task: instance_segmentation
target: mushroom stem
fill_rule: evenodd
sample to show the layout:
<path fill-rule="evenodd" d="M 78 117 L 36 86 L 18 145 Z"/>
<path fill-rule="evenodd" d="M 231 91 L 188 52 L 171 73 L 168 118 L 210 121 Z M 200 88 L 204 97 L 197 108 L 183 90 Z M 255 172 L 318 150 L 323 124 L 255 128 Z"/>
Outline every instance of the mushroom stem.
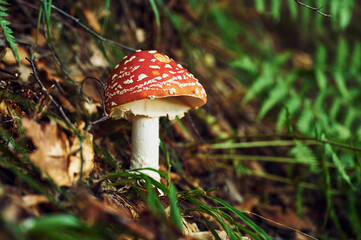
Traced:
<path fill-rule="evenodd" d="M 130 169 L 143 168 L 153 168 L 157 170 L 159 169 L 159 118 L 157 117 L 152 118 L 146 117 L 136 117 L 132 123 L 132 153 Z M 159 182 L 160 180 L 160 175 L 156 172 L 148 170 L 141 171 Z"/>

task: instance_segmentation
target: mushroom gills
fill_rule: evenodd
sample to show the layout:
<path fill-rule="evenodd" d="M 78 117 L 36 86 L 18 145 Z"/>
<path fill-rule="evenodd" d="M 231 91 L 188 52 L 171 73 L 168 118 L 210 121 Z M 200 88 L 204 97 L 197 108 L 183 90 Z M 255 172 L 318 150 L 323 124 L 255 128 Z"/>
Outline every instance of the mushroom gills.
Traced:
<path fill-rule="evenodd" d="M 195 101 L 202 101 L 192 96 L 172 96 L 174 97 L 169 97 L 150 99 L 145 99 L 132 102 L 121 105 L 113 108 L 110 114 L 110 117 L 115 119 L 124 118 L 131 121 L 137 116 L 153 117 L 157 117 L 168 116 L 169 119 L 172 120 L 177 116 L 181 118 L 191 108 L 195 105 Z"/>

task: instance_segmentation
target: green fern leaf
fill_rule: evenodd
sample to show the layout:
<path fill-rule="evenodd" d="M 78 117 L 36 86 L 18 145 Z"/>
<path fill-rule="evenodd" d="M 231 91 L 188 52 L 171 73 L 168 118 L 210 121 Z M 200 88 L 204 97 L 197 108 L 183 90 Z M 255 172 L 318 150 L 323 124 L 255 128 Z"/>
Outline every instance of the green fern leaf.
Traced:
<path fill-rule="evenodd" d="M 258 72 L 258 67 L 256 63 L 248 56 L 243 56 L 238 59 L 230 63 L 231 68 L 232 67 L 241 69 L 248 72 L 252 74 L 257 74 Z"/>
<path fill-rule="evenodd" d="M 311 107 L 311 101 L 310 103 L 309 99 L 306 99 L 304 104 L 305 104 L 304 110 L 301 113 L 297 123 L 297 129 L 302 133 L 309 136 L 310 135 L 311 135 L 313 131 L 312 130 L 314 122 L 314 118 L 313 113 Z"/>
<path fill-rule="evenodd" d="M 333 149 L 331 145 L 326 143 L 324 146 L 325 152 L 333 161 L 342 178 L 351 186 L 353 187 L 351 180 L 349 176 L 346 171 L 346 164 L 342 161 L 340 159 L 336 153 Z M 325 136 L 322 136 L 322 140 L 326 140 Z"/>
<path fill-rule="evenodd" d="M 335 66 L 335 68 L 339 70 L 344 69 L 345 65 L 346 67 L 347 60 L 349 53 L 348 44 L 344 37 L 339 39 L 338 45 L 336 49 Z"/>
<path fill-rule="evenodd" d="M 0 5 L 0 25 L 3 30 L 5 37 L 11 48 L 13 52 L 15 57 L 19 64 L 20 66 L 20 61 L 16 46 L 15 38 L 13 35 L 13 31 L 9 28 L 10 22 L 4 19 L 3 17 L 7 17 L 9 15 L 6 13 L 7 9 L 6 7 Z M 7 1 L 1 0 L 0 2 L 0 4 L 10 5 L 6 2 Z"/>
<path fill-rule="evenodd" d="M 334 74 L 334 79 L 337 87 L 343 98 L 348 99 L 350 98 L 350 95 L 346 85 L 346 80 L 342 72 L 340 71 L 336 71 Z"/>
<path fill-rule="evenodd" d="M 322 91 L 326 90 L 328 81 L 327 78 L 326 74 L 319 68 L 316 68 L 315 71 L 315 75 L 318 86 L 321 91 Z"/>
<path fill-rule="evenodd" d="M 289 9 L 292 20 L 296 20 L 298 12 L 297 7 L 298 7 L 295 1 L 290 1 L 288 5 L 289 5 Z"/>
<path fill-rule="evenodd" d="M 243 100 L 243 102 L 247 102 L 251 99 L 253 98 L 264 90 L 271 86 L 272 86 L 274 79 L 274 75 L 273 66 L 269 64 L 266 63 L 262 65 L 261 75 L 256 79 L 252 85 L 248 90 Z"/>
<path fill-rule="evenodd" d="M 287 120 L 287 109 L 285 108 L 283 108 L 280 112 L 278 116 L 277 123 L 276 122 L 276 127 L 277 133 L 280 133 Z"/>
<path fill-rule="evenodd" d="M 346 128 L 351 129 L 351 127 L 352 123 L 356 120 L 357 114 L 357 113 L 353 108 L 349 108 L 348 112 L 347 112 L 344 122 L 344 126 L 345 124 Z"/>
<path fill-rule="evenodd" d="M 265 11 L 265 1 L 263 0 L 256 0 L 255 2 L 257 11 L 261 13 Z"/>
<path fill-rule="evenodd" d="M 337 123 L 333 123 L 332 135 L 336 136 L 338 139 L 345 140 L 349 139 L 352 135 L 351 130 L 345 126 L 341 124 L 336 122 Z"/>
<path fill-rule="evenodd" d="M 287 95 L 288 91 L 288 85 L 284 84 L 278 84 L 275 88 L 271 90 L 268 97 L 264 102 L 258 115 L 258 119 L 262 119 L 267 113 L 270 110 L 278 103 L 282 101 Z M 278 82 L 281 81 L 280 79 Z"/>
<path fill-rule="evenodd" d="M 340 13 L 339 9 L 343 7 L 341 5 L 342 3 L 338 0 L 331 0 L 330 3 L 330 10 L 332 17 L 332 21 L 335 27 L 337 25 L 337 21 L 339 17 L 339 11 Z"/>
<path fill-rule="evenodd" d="M 272 3 L 271 8 L 272 16 L 276 19 L 274 20 L 279 21 L 280 19 L 281 14 L 279 13 L 281 13 L 282 1 L 280 0 L 273 0 Z"/>
<path fill-rule="evenodd" d="M 336 120 L 338 114 L 340 110 L 342 103 L 341 99 L 339 98 L 335 98 L 335 100 L 333 102 L 329 112 L 330 112 L 330 117 L 332 120 Z"/>
<path fill-rule="evenodd" d="M 361 60 L 360 62 L 361 56 L 361 45 L 358 41 L 358 43 L 356 43 L 353 49 L 350 64 L 351 64 L 350 67 L 351 74 L 354 76 L 358 76 L 359 70 L 361 66 Z"/>
<path fill-rule="evenodd" d="M 343 7 L 339 9 L 340 13 L 339 18 L 339 24 L 341 29 L 345 29 L 348 25 L 350 22 L 352 15 L 352 13 L 354 2 L 353 0 L 345 0 L 341 2 Z"/>
<path fill-rule="evenodd" d="M 319 45 L 317 48 L 315 59 L 315 69 L 322 69 L 322 71 L 325 67 L 327 62 L 326 63 L 327 57 L 327 53 L 326 49 L 323 45 Z"/>
<path fill-rule="evenodd" d="M 291 149 L 290 154 L 291 156 L 295 157 L 296 161 L 302 163 L 307 164 L 310 166 L 310 170 L 313 172 L 317 172 L 318 171 L 317 164 L 318 166 L 317 158 L 313 153 L 313 151 L 308 146 L 303 144 L 300 142 L 296 142 L 296 146 Z"/>

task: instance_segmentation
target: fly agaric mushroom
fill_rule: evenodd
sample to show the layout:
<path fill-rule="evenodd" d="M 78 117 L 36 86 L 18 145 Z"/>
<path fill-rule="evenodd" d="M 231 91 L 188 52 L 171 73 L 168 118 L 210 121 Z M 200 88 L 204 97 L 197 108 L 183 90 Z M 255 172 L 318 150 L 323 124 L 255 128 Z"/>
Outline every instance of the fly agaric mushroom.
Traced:
<path fill-rule="evenodd" d="M 124 118 L 132 122 L 132 144 L 131 169 L 140 168 L 148 168 L 159 169 L 159 117 L 166 116 L 170 119 L 174 119 L 176 116 L 181 117 L 190 109 L 199 107 L 205 104 L 207 100 L 206 92 L 197 79 L 179 64 L 167 56 L 154 50 L 152 51 L 138 51 L 126 57 L 117 65 L 108 78 L 105 94 L 105 109 L 110 118 L 117 119 Z M 160 175 L 154 171 L 144 170 L 143 172 L 155 179 L 160 182 Z"/>

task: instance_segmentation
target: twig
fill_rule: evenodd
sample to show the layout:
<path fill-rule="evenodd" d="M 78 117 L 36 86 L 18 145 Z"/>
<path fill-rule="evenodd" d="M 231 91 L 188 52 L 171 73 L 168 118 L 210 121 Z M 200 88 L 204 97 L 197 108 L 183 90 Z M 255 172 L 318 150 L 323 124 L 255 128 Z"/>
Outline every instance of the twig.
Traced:
<path fill-rule="evenodd" d="M 104 115 L 103 117 L 97 120 L 90 122 L 89 121 L 88 130 L 89 130 L 95 125 L 101 122 L 105 121 L 109 118 L 106 113 L 105 106 L 104 101 L 105 103 L 104 96 L 103 92 L 97 87 L 98 93 L 99 93 L 101 97 L 101 101 Z M 83 86 L 85 81 L 89 79 L 92 80 L 96 81 L 96 82 L 100 83 L 103 88 L 102 90 L 104 91 L 105 85 L 105 84 L 98 79 L 97 78 L 88 76 L 81 82 L 81 91 L 83 91 Z M 85 95 L 88 97 L 86 94 Z"/>
<path fill-rule="evenodd" d="M 10 72 L 5 69 L 0 68 L 0 72 L 4 73 L 11 76 L 16 79 L 18 79 L 19 75 L 18 73 L 12 73 Z"/>
<path fill-rule="evenodd" d="M 109 119 L 109 118 L 106 114 L 105 116 L 99 119 L 92 122 L 89 122 L 88 130 L 90 130 L 93 126 L 97 124 L 105 121 Z"/>
<path fill-rule="evenodd" d="M 298 0 L 295 0 L 295 2 L 301 6 L 309 9 L 316 12 L 317 13 L 325 17 L 329 17 L 331 18 L 332 16 L 328 14 L 326 14 L 322 12 L 319 11 L 324 8 L 323 6 L 316 8 L 318 7 L 312 7 L 303 3 Z"/>
<path fill-rule="evenodd" d="M 36 79 L 36 80 L 41 87 L 42 90 L 56 107 L 57 107 L 62 116 L 65 120 L 68 125 L 71 126 L 72 124 L 68 117 L 66 115 L 61 105 L 58 104 L 52 96 L 47 90 L 36 73 L 37 72 L 36 67 L 34 63 L 34 55 L 32 49 L 30 49 L 30 59 L 26 57 L 26 59 L 31 65 L 33 73 L 30 74 Z"/>

